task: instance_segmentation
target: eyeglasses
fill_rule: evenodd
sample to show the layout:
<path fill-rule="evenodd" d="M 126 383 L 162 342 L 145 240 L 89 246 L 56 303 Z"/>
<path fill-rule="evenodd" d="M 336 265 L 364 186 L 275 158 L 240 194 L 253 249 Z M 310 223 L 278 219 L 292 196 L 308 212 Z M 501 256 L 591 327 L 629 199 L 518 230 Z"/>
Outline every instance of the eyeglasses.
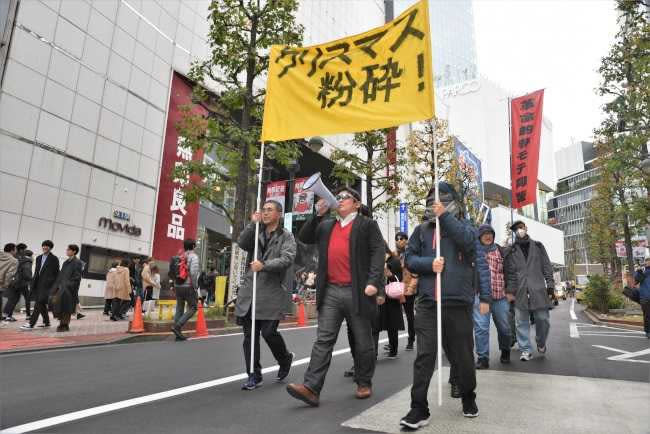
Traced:
<path fill-rule="evenodd" d="M 275 207 L 266 207 L 262 209 L 262 213 L 270 213 L 276 210 Z"/>
<path fill-rule="evenodd" d="M 341 193 L 336 196 L 336 200 L 339 201 L 343 201 L 349 198 L 350 198 L 354 199 L 355 198 L 351 195 L 347 193 Z"/>

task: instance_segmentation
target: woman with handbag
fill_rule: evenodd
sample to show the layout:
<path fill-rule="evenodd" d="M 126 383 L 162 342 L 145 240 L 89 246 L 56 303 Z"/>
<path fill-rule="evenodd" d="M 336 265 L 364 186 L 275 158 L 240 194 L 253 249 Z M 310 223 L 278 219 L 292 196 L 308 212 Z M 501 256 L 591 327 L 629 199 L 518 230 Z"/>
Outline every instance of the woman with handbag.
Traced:
<path fill-rule="evenodd" d="M 405 302 L 404 291 L 404 285 L 402 282 L 402 266 L 399 257 L 390 250 L 386 243 L 386 256 L 384 273 L 386 277 L 386 299 L 384 303 L 379 306 L 378 317 L 373 332 L 375 343 L 376 352 L 378 353 L 378 347 L 379 333 L 384 330 L 387 331 L 389 342 L 388 347 L 387 358 L 396 360 L 398 352 L 398 332 L 405 329 L 401 307 L 401 303 Z"/>

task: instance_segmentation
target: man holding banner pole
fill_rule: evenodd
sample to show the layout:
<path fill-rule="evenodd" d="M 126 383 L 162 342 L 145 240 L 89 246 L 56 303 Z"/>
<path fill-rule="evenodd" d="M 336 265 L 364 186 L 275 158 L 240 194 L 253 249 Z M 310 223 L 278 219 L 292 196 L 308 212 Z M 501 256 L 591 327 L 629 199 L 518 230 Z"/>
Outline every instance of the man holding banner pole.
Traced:
<path fill-rule="evenodd" d="M 474 268 L 476 260 L 485 260 L 477 257 L 475 232 L 468 222 L 461 217 L 458 195 L 452 186 L 441 181 L 437 187 L 431 188 L 426 201 L 427 207 L 436 215 L 436 223 L 429 221 L 417 226 L 410 238 L 406 251 L 406 263 L 409 270 L 418 274 L 418 298 L 416 302 L 415 324 L 417 344 L 417 356 L 414 363 L 413 384 L 411 391 L 411 411 L 399 422 L 403 426 L 414 429 L 427 425 L 430 416 L 427 396 L 437 357 L 440 376 L 440 347 L 444 344 L 448 359 L 453 368 L 450 379 L 460 390 L 464 417 L 478 417 L 478 410 L 475 399 L 476 380 L 473 349 L 473 325 L 472 312 L 474 300 Z M 481 294 L 481 311 L 489 310 L 489 294 Z M 439 377 L 438 394 L 439 406 L 441 402 Z"/>

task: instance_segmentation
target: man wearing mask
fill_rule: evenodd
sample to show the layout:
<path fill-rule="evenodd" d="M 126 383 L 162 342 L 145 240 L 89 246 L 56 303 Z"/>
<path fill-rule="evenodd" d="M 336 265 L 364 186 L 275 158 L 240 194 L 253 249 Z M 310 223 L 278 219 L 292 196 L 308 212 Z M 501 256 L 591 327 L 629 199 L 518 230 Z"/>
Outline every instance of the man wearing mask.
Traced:
<path fill-rule="evenodd" d="M 359 213 L 361 195 L 355 190 L 345 186 L 337 192 L 337 219 L 324 218 L 329 209 L 323 201 L 319 201 L 316 216 L 307 221 L 301 229 L 298 239 L 307 244 L 317 244 L 319 255 L 317 279 L 317 300 L 318 318 L 317 339 L 313 346 L 309 366 L 304 377 L 304 384 L 289 384 L 286 389 L 291 396 L 313 406 L 319 406 L 319 398 L 331 360 L 333 348 L 337 340 L 343 319 L 352 330 L 354 345 L 355 380 L 357 384 L 356 396 L 359 400 L 368 398 L 372 395 L 371 383 L 375 367 L 375 350 L 372 334 L 371 321 L 377 316 L 377 302 L 385 301 L 384 272 L 385 244 L 377 223 Z"/>
<path fill-rule="evenodd" d="M 247 252 L 252 261 L 255 247 L 255 223 L 260 222 L 258 245 L 258 259 L 251 262 L 239 291 L 235 307 L 235 313 L 238 324 L 243 326 L 244 334 L 243 349 L 247 372 L 249 376 L 248 381 L 242 385 L 242 390 L 253 390 L 262 385 L 262 368 L 260 362 L 260 334 L 264 338 L 279 366 L 276 381 L 282 381 L 288 376 L 294 356 L 288 351 L 284 340 L 278 331 L 279 320 L 283 318 L 288 295 L 288 289 L 285 283 L 287 274 L 296 256 L 296 243 L 292 233 L 283 228 L 280 224 L 282 213 L 282 204 L 273 200 L 269 200 L 264 203 L 261 213 L 254 213 L 251 223 L 241 232 L 238 242 L 239 246 Z M 257 289 L 255 313 L 255 329 L 252 328 L 252 315 L 253 275 L 257 271 Z M 254 366 L 250 367 L 251 333 L 255 335 Z"/>
<path fill-rule="evenodd" d="M 43 323 L 37 327 L 50 328 L 50 320 L 48 310 L 48 299 L 59 274 L 59 259 L 52 251 L 54 246 L 51 240 L 46 240 L 42 242 L 42 254 L 37 257 L 35 263 L 35 268 L 32 283 L 31 296 L 35 303 L 33 311 L 28 323 L 24 324 L 21 329 L 26 331 L 33 330 L 40 315 Z"/>
<path fill-rule="evenodd" d="M 477 233 L 462 216 L 458 195 L 450 184 L 441 181 L 439 185 L 439 202 L 435 202 L 435 189 L 431 189 L 426 199 L 428 217 L 432 214 L 440 219 L 440 258 L 436 258 L 436 241 L 435 218 L 429 218 L 415 229 L 410 238 L 406 251 L 406 266 L 413 272 L 418 274 L 415 327 L 417 342 L 417 356 L 413 366 L 413 384 L 411 390 L 411 411 L 400 421 L 400 425 L 413 429 L 427 425 L 430 417 L 427 398 L 430 381 L 434 371 L 437 354 L 437 313 L 435 295 L 437 273 L 442 273 L 441 290 L 442 304 L 441 317 L 443 346 L 452 367 L 450 382 L 459 388 L 464 417 L 477 417 L 479 412 L 475 401 L 476 378 L 474 362 L 474 351 L 472 311 L 475 294 L 474 284 L 475 262 L 479 262 L 479 268 L 486 270 L 485 258 L 477 254 Z M 489 285 L 481 285 L 480 309 L 483 314 L 489 312 Z"/>
<path fill-rule="evenodd" d="M 506 298 L 505 287 L 504 259 L 507 254 L 506 250 L 494 242 L 495 232 L 491 226 L 486 224 L 479 227 L 479 238 L 481 247 L 484 251 L 490 274 L 491 299 L 490 304 L 490 311 L 486 314 L 482 315 L 479 310 L 480 303 L 478 295 L 476 299 L 474 313 L 474 329 L 477 355 L 478 359 L 476 369 L 489 369 L 489 361 L 490 316 L 494 322 L 498 333 L 498 341 L 501 352 L 500 362 L 505 364 L 510 363 L 511 333 L 509 323 L 509 303 Z"/>
<path fill-rule="evenodd" d="M 510 229 L 516 234 L 516 239 L 511 251 L 506 260 L 506 268 L 508 272 L 506 278 L 506 295 L 509 301 L 514 300 L 517 341 L 521 352 L 520 361 L 528 361 L 532 359 L 532 349 L 529 337 L 531 312 L 535 322 L 537 350 L 542 355 L 546 354 L 547 350 L 546 342 L 550 328 L 549 315 L 550 303 L 548 298 L 554 295 L 554 283 L 552 267 L 546 251 L 542 243 L 531 239 L 527 232 L 527 227 L 523 221 L 515 221 Z"/>
<path fill-rule="evenodd" d="M 639 300 L 642 308 L 644 320 L 644 330 L 647 338 L 650 339 L 650 256 L 645 258 L 645 267 L 642 269 L 636 272 L 634 277 L 635 283 L 639 284 Z"/>
<path fill-rule="evenodd" d="M 408 339 L 406 349 L 406 351 L 413 351 L 415 339 L 414 318 L 414 305 L 416 296 L 415 296 L 417 284 L 417 275 L 414 275 L 407 269 L 405 259 L 406 248 L 408 241 L 408 235 L 404 232 L 398 232 L 395 236 L 396 248 L 402 265 L 402 269 L 404 288 L 405 302 L 403 305 L 407 320 Z"/>

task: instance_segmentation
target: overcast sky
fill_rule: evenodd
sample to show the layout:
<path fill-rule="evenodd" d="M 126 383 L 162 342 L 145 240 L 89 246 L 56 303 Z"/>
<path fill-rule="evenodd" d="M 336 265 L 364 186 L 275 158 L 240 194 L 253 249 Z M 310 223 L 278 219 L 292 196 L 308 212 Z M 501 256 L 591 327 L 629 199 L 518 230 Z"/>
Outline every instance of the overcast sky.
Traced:
<path fill-rule="evenodd" d="M 572 139 L 579 140 L 589 139 L 602 118 L 601 109 L 604 100 L 593 91 L 601 81 L 597 71 L 602 57 L 606 55 L 617 31 L 616 14 L 613 0 L 474 0 L 474 13 L 479 72 L 516 95 L 522 94 L 545 87 L 544 113 L 553 123 L 554 146 L 556 150 L 568 145 Z"/>

